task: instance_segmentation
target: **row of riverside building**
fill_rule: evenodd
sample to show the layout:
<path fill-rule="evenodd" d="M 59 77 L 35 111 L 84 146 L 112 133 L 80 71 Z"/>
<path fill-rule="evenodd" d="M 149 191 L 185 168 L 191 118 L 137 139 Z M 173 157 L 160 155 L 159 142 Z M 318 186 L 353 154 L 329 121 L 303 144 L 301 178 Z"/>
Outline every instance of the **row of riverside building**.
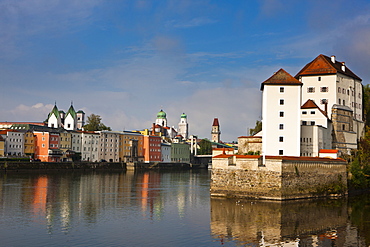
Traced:
<path fill-rule="evenodd" d="M 169 163 L 190 163 L 190 145 L 187 139 L 188 135 L 187 115 L 182 113 L 178 131 L 173 127 L 168 127 L 167 122 L 166 113 L 161 110 L 157 115 L 156 123 L 151 128 L 137 131 L 84 131 L 82 127 L 84 125 L 85 113 L 81 110 L 76 112 L 72 105 L 67 112 L 59 111 L 56 104 L 48 116 L 47 122 L 43 123 L 29 122 L 0 122 L 0 157 L 16 158 L 21 157 L 28 157 L 32 160 L 47 162 L 80 161 L 99 162 L 103 161 L 112 162 L 137 162 L 150 163 L 154 162 Z"/>

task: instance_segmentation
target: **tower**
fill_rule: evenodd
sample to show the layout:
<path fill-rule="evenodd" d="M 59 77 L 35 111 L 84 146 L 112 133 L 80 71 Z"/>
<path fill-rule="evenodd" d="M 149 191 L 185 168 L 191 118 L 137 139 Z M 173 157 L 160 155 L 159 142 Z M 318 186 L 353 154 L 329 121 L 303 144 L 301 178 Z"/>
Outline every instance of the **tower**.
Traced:
<path fill-rule="evenodd" d="M 180 121 L 178 125 L 179 130 L 179 134 L 185 139 L 188 139 L 188 129 L 187 116 L 184 112 L 181 116 Z"/>
<path fill-rule="evenodd" d="M 77 128 L 77 114 L 73 107 L 72 103 L 66 115 L 64 122 L 64 128 L 67 130 L 76 130 Z"/>
<path fill-rule="evenodd" d="M 58 128 L 62 126 L 62 120 L 58 109 L 55 102 L 55 104 L 51 112 L 49 113 L 48 118 L 48 127 L 54 128 Z"/>
<path fill-rule="evenodd" d="M 85 124 L 85 115 L 84 111 L 80 110 L 77 113 L 77 129 L 81 130 L 82 128 Z"/>
<path fill-rule="evenodd" d="M 220 133 L 221 135 L 220 127 L 219 123 L 218 118 L 214 118 L 214 121 L 213 121 L 211 134 L 212 138 L 211 138 L 213 143 L 214 142 L 219 143 L 220 141 Z"/>
<path fill-rule="evenodd" d="M 159 125 L 163 127 L 167 127 L 167 122 L 166 113 L 162 110 L 159 112 L 158 112 L 156 120 L 156 125 Z"/>
<path fill-rule="evenodd" d="M 278 72 L 262 83 L 261 87 L 263 100 L 262 105 L 262 151 L 263 155 L 269 155 L 276 156 L 280 155 L 289 156 L 300 156 L 300 143 L 301 125 L 300 121 L 301 91 L 302 83 L 281 68 Z"/>

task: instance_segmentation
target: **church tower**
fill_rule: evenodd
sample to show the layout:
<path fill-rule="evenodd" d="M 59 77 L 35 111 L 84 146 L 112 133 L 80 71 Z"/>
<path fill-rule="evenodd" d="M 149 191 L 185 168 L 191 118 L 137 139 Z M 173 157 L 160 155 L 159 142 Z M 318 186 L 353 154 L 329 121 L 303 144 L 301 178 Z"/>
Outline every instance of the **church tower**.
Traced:
<path fill-rule="evenodd" d="M 181 116 L 181 117 L 180 121 L 178 125 L 179 133 L 184 139 L 188 139 L 188 129 L 187 116 L 184 112 Z"/>
<path fill-rule="evenodd" d="M 214 121 L 213 122 L 211 136 L 212 134 L 212 142 L 214 142 L 219 143 L 220 141 L 220 134 L 221 134 L 218 118 L 214 118 Z"/>
<path fill-rule="evenodd" d="M 64 122 L 64 128 L 67 130 L 76 130 L 77 128 L 77 114 L 73 107 L 72 103 L 66 115 Z"/>
<path fill-rule="evenodd" d="M 162 126 L 163 127 L 167 127 L 167 121 L 166 114 L 162 109 L 157 115 L 156 121 L 155 124 L 158 125 Z"/>
<path fill-rule="evenodd" d="M 48 127 L 54 128 L 58 128 L 62 126 L 62 121 L 60 113 L 55 102 L 55 104 L 51 112 L 49 113 L 48 118 Z"/>

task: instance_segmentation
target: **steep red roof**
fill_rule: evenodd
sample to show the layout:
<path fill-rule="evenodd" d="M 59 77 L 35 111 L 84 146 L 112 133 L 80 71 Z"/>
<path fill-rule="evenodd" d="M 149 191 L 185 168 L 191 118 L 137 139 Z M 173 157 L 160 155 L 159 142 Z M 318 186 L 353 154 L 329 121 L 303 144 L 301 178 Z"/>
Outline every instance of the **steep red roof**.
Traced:
<path fill-rule="evenodd" d="M 313 100 L 310 99 L 306 101 L 301 107 L 301 109 L 318 109 L 323 115 L 327 117 L 327 113 L 319 108 Z"/>
<path fill-rule="evenodd" d="M 213 125 L 211 126 L 219 126 L 219 123 L 218 118 L 214 118 Z"/>
<path fill-rule="evenodd" d="M 362 79 L 360 78 L 355 74 L 347 67 L 346 66 L 344 72 L 342 69 L 343 64 L 344 66 L 344 62 L 335 61 L 334 63 L 332 62 L 331 57 L 326 56 L 322 54 L 318 55 L 314 60 L 307 64 L 299 71 L 295 77 L 295 78 L 299 79 L 299 76 L 310 75 L 318 75 L 333 74 L 340 73 L 359 80 L 362 81 Z"/>
<path fill-rule="evenodd" d="M 261 90 L 263 90 L 264 85 L 302 85 L 302 83 L 292 76 L 287 72 L 283 69 L 281 69 L 275 73 L 261 84 Z"/>

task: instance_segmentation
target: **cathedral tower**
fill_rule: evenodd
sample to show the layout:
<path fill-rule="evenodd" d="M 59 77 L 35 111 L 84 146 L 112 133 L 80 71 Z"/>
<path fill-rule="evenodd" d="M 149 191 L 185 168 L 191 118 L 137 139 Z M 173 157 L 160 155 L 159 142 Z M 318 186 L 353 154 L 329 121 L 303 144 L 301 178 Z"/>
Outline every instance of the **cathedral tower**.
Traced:
<path fill-rule="evenodd" d="M 212 142 L 214 142 L 219 143 L 220 141 L 220 134 L 221 134 L 218 118 L 214 118 L 214 121 L 213 122 L 211 136 L 212 134 Z"/>

